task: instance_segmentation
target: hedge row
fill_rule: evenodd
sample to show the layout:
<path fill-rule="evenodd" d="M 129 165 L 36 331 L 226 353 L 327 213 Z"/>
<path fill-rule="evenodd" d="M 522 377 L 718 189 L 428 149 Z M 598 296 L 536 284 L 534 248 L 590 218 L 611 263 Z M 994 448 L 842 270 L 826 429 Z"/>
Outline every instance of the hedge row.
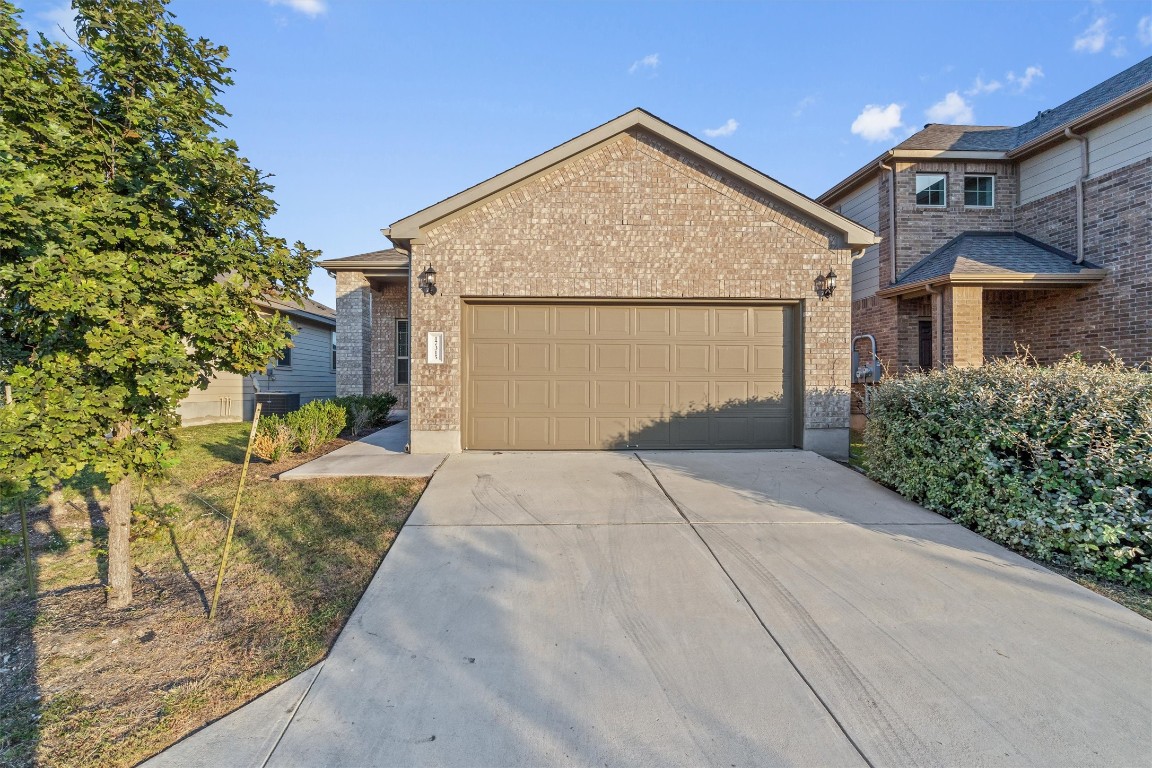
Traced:
<path fill-rule="evenodd" d="M 1119 364 L 1088 365 L 1073 356 L 1051 367 L 1038 367 L 1024 360 L 995 361 L 976 369 L 956 368 L 886 380 L 874 388 L 865 437 L 865 468 L 869 475 L 909 498 L 996 541 L 1043 560 L 1074 566 L 1102 576 L 1152 590 L 1152 373 Z"/>

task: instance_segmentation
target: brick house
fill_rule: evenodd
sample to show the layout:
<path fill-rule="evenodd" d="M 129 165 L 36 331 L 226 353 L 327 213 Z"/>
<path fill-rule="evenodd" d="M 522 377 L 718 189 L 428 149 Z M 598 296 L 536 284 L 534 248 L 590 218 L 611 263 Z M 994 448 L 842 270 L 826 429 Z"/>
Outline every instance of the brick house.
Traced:
<path fill-rule="evenodd" d="M 417 453 L 485 449 L 562 449 L 802 447 L 841 457 L 848 451 L 850 297 L 845 289 L 820 298 L 814 284 L 829 272 L 849 275 L 851 259 L 876 242 L 875 234 L 642 110 L 635 110 L 384 229 L 395 248 L 320 262 L 337 279 L 337 384 L 340 394 L 394 391 L 410 410 L 411 450 Z"/>
<path fill-rule="evenodd" d="M 1090 361 L 1106 360 L 1111 350 L 1133 365 L 1152 358 L 1152 64 L 1151 57 L 1021 126 L 961 126 L 930 124 L 819 196 L 817 201 L 880 233 L 883 239 L 854 264 L 852 279 L 852 320 L 855 352 L 865 365 L 872 355 L 867 335 L 874 337 L 881 365 L 890 372 L 954 365 L 981 365 L 985 359 L 1013 355 L 1021 344 L 1043 363 L 1077 351 Z"/>

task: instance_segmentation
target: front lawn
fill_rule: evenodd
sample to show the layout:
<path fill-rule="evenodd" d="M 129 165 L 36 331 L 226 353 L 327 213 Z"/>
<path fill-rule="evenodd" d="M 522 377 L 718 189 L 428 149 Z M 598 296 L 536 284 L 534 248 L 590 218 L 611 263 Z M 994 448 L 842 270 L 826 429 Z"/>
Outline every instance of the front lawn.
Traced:
<path fill-rule="evenodd" d="M 18 517 L 10 507 L 0 510 L 0 754 L 0 765 L 130 766 L 322 659 L 424 488 L 427 481 L 371 478 L 278 482 L 273 475 L 344 443 L 340 440 L 310 455 L 294 455 L 276 465 L 252 463 L 217 619 L 210 624 L 206 618 L 248 433 L 246 423 L 183 428 L 179 463 L 168 481 L 137 488 L 133 526 L 135 599 L 129 610 L 106 612 L 102 585 L 106 535 L 98 510 L 108 490 L 98 476 L 81 476 L 35 507 L 31 516 L 37 585 L 36 599 L 26 597 Z"/>

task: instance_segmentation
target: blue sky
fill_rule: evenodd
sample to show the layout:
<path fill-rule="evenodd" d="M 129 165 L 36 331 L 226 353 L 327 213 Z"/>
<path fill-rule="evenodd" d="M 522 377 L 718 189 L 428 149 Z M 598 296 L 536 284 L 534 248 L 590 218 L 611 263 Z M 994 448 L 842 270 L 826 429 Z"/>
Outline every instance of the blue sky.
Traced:
<path fill-rule="evenodd" d="M 222 99 L 232 115 L 226 130 L 256 167 L 273 174 L 280 211 L 270 226 L 275 233 L 338 257 L 388 247 L 379 229 L 639 106 L 805 194 L 814 197 L 926 122 L 1019 125 L 1152 54 L 1152 2 L 1145 0 L 1014 2 L 495 2 L 394 2 L 386 0 L 172 0 L 170 7 L 190 33 L 229 46 L 236 84 Z M 26 26 L 51 33 L 72 14 L 63 0 L 20 0 Z M 334 304 L 334 282 L 318 269 L 310 281 L 318 301 Z"/>

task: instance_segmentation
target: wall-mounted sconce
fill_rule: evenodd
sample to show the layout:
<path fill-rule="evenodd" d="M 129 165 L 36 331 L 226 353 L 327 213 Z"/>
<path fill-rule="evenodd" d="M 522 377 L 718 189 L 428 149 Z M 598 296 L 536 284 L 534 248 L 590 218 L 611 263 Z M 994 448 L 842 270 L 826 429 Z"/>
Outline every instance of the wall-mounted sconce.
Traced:
<path fill-rule="evenodd" d="M 837 277 L 834 271 L 830 269 L 827 275 L 820 275 L 814 280 L 814 285 L 817 296 L 821 299 L 830 298 L 833 294 L 835 290 L 837 282 Z"/>
<path fill-rule="evenodd" d="M 421 273 L 418 276 L 419 287 L 425 295 L 434 295 L 437 291 L 437 287 L 435 283 L 436 277 L 436 272 L 430 263 L 427 268 Z"/>

